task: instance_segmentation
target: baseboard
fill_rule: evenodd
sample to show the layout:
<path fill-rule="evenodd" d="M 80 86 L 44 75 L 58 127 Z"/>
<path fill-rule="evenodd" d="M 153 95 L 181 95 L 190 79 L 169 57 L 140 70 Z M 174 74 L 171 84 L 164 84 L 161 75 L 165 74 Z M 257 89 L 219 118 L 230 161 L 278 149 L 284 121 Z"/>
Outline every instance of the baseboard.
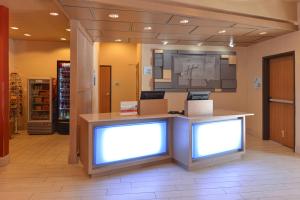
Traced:
<path fill-rule="evenodd" d="M 3 157 L 0 157 L 0 167 L 3 166 L 7 165 L 8 164 L 10 159 L 9 160 L 9 155 L 7 155 Z"/>

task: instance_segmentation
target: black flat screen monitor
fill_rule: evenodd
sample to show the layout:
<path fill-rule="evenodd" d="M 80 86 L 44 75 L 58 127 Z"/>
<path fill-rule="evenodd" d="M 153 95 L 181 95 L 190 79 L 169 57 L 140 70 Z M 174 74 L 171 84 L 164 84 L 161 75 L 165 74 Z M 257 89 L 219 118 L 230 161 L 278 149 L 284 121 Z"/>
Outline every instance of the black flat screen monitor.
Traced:
<path fill-rule="evenodd" d="M 208 91 L 191 91 L 188 93 L 187 100 L 209 100 L 209 98 L 210 92 Z"/>
<path fill-rule="evenodd" d="M 164 99 L 165 91 L 143 91 L 142 90 L 140 99 L 142 100 L 157 99 Z"/>

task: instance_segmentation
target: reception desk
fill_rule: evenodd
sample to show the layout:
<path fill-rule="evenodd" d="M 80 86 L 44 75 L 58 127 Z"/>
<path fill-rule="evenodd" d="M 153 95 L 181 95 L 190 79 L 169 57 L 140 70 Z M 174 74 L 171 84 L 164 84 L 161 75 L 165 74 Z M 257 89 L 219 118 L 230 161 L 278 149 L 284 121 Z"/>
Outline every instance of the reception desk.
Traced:
<path fill-rule="evenodd" d="M 219 164 L 240 158 L 245 151 L 245 117 L 253 114 L 222 110 L 215 110 L 213 114 L 209 115 L 197 116 L 189 117 L 181 115 L 159 114 L 161 115 L 144 115 L 122 116 L 118 113 L 92 114 L 86 114 L 80 115 L 80 159 L 87 174 L 91 175 L 98 174 L 107 174 L 150 165 L 158 164 L 166 162 L 174 162 L 188 170 Z"/>

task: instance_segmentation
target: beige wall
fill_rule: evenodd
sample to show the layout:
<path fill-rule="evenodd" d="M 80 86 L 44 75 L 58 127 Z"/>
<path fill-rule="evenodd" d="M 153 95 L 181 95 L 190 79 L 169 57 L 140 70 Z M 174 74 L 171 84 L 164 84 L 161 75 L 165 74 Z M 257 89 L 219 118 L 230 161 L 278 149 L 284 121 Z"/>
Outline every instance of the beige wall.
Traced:
<path fill-rule="evenodd" d="M 273 39 L 254 45 L 249 47 L 243 52 L 243 56 L 246 63 L 247 72 L 244 78 L 246 82 L 247 86 L 247 97 L 246 107 L 248 111 L 255 113 L 255 117 L 250 117 L 248 121 L 248 126 L 257 136 L 262 137 L 262 88 L 257 89 L 253 86 L 253 82 L 255 79 L 255 77 L 262 77 L 262 58 L 266 56 L 278 54 L 291 51 L 295 51 L 295 56 L 296 92 L 296 151 L 300 153 L 300 126 L 299 122 L 300 112 L 300 106 L 297 105 L 300 101 L 300 60 L 300 31 L 292 33 Z"/>
<path fill-rule="evenodd" d="M 238 85 L 237 92 L 233 93 L 214 93 L 210 96 L 214 101 L 214 107 L 241 111 L 245 110 L 245 99 L 247 94 L 246 89 L 246 83 L 244 79 L 246 71 L 245 55 L 241 52 L 245 52 L 245 48 L 236 49 L 237 53 L 237 77 Z M 214 51 L 225 51 L 232 50 L 225 47 L 205 47 L 207 46 L 200 47 L 189 45 L 169 45 L 165 46 L 161 45 L 142 44 L 142 79 L 142 90 L 152 90 L 152 75 L 143 75 L 143 67 L 148 66 L 152 66 L 152 59 L 153 49 L 161 49 L 186 50 L 191 50 Z M 168 100 L 169 110 L 184 110 L 184 103 L 187 94 L 183 92 L 167 92 L 166 97 Z"/>
<path fill-rule="evenodd" d="M 100 65 L 111 65 L 112 67 L 112 112 L 118 112 L 120 109 L 120 102 L 125 101 L 136 100 L 136 76 L 137 54 L 138 56 L 137 49 L 137 44 L 113 43 L 101 43 L 100 46 L 100 56 L 99 54 L 100 62 L 99 60 Z"/>
<path fill-rule="evenodd" d="M 13 51 L 12 55 L 13 59 L 10 63 L 14 64 L 14 71 L 20 74 L 22 79 L 24 96 L 24 110 L 20 128 L 22 129 L 26 128 L 25 124 L 27 121 L 27 79 L 33 77 L 56 77 L 56 64 L 57 60 L 70 60 L 70 55 L 69 44 L 64 42 L 50 42 L 32 41 L 18 40 L 14 40 L 12 45 Z"/>

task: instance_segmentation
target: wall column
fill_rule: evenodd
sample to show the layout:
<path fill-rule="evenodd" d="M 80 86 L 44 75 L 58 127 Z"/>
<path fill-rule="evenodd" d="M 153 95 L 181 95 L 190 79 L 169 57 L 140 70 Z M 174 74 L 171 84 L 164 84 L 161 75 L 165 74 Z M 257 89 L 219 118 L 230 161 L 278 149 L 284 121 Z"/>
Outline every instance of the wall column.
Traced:
<path fill-rule="evenodd" d="M 8 20 L 9 18 L 9 9 L 3 6 L 0 6 L 0 166 L 8 164 L 9 158 L 9 115 L 9 72 L 8 60 L 9 44 L 9 34 L 8 36 L 9 24 Z"/>

